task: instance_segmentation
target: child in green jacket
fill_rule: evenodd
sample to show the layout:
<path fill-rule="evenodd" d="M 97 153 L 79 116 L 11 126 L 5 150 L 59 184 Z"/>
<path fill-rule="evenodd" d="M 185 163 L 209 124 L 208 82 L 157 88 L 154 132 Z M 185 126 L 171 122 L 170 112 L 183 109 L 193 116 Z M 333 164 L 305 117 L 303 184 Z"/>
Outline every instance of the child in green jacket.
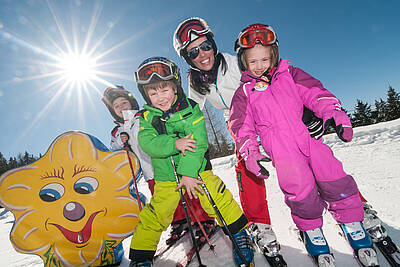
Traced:
<path fill-rule="evenodd" d="M 208 154 L 208 139 L 203 115 L 199 108 L 198 104 L 186 97 L 181 86 L 180 70 L 171 60 L 160 57 L 153 57 L 144 61 L 135 73 L 135 78 L 140 92 L 147 103 L 142 111 L 138 138 L 141 148 L 150 156 L 154 170 L 155 189 L 149 205 L 146 205 L 139 215 L 139 221 L 132 239 L 130 251 L 131 266 L 151 266 L 154 255 L 162 232 L 166 230 L 171 222 L 175 210 L 180 200 L 180 196 L 177 189 L 182 188 L 186 190 L 190 198 L 199 198 L 201 204 L 205 211 L 212 217 L 216 217 L 220 225 L 218 217 L 200 185 L 205 184 L 221 213 L 230 231 L 236 240 L 247 262 L 252 262 L 254 256 L 251 245 L 251 241 L 245 229 L 247 225 L 247 219 L 229 191 L 218 176 L 213 174 Z M 243 263 L 238 254 L 234 251 L 234 262 L 240 267 Z M 180 182 L 177 187 L 176 178 L 172 161 L 174 162 Z"/>

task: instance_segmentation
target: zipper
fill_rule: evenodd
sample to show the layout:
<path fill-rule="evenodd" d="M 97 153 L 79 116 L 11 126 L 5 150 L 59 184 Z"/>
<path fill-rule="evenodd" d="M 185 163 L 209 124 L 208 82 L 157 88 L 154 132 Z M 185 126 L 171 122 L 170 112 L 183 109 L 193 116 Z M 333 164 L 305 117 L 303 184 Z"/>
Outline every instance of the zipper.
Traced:
<path fill-rule="evenodd" d="M 219 67 L 217 71 L 216 79 L 215 83 L 216 91 L 220 97 L 221 100 L 226 109 L 230 109 L 229 108 L 226 104 L 221 94 L 221 93 L 218 88 L 217 83 L 218 79 Z"/>

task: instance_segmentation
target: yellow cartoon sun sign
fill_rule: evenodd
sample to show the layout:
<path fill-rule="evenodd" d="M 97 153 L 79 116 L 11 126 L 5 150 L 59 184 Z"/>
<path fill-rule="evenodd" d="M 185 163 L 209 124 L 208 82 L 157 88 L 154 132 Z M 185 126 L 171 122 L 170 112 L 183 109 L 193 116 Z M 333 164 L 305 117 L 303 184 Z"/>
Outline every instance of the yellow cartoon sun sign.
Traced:
<path fill-rule="evenodd" d="M 3 174 L 0 178 L 0 203 L 14 214 L 15 222 L 10 233 L 11 243 L 18 252 L 39 255 L 43 260 L 45 266 L 101 266 L 115 263 L 121 260 L 123 251 L 121 241 L 132 234 L 138 221 L 139 208 L 137 200 L 129 194 L 129 184 L 137 175 L 140 167 L 135 154 L 130 154 L 133 172 L 130 167 L 127 154 L 124 150 L 110 152 L 99 140 L 87 134 L 80 132 L 67 132 L 56 138 L 44 156 L 29 165 L 11 170 Z"/>

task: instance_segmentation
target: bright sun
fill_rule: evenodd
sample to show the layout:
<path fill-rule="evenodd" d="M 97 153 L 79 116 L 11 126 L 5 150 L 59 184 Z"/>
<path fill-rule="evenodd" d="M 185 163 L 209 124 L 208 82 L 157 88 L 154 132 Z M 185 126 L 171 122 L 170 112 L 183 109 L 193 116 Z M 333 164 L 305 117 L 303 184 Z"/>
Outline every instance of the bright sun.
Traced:
<path fill-rule="evenodd" d="M 68 82 L 72 83 L 73 82 L 85 83 L 91 80 L 95 77 L 96 67 L 96 60 L 85 54 L 75 54 L 71 53 L 69 54 L 65 54 L 61 56 L 59 62 L 58 66 L 60 69 L 64 79 Z"/>

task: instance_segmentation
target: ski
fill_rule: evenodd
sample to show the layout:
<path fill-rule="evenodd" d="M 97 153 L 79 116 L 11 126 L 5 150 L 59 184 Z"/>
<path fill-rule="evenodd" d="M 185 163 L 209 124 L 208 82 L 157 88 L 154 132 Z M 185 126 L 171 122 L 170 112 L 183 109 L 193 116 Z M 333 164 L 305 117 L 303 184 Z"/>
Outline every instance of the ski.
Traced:
<path fill-rule="evenodd" d="M 388 235 L 386 230 L 383 226 L 381 221 L 377 215 L 376 211 L 372 209 L 372 206 L 367 203 L 363 203 L 364 205 L 364 210 L 365 214 L 364 218 L 363 225 L 371 238 L 374 245 L 383 255 L 389 264 L 393 267 L 400 267 L 400 252 L 399 248 L 392 240 Z"/>
<path fill-rule="evenodd" d="M 387 233 L 385 228 L 380 224 L 374 227 L 367 230 L 367 231 L 371 238 L 374 245 L 383 255 L 389 264 L 393 267 L 400 267 L 400 252 L 399 247 L 395 244 Z"/>
<path fill-rule="evenodd" d="M 276 249 L 274 249 L 274 244 L 271 244 L 270 250 L 275 252 L 273 253 L 269 253 L 273 255 L 269 256 L 265 248 L 260 248 L 255 241 L 254 243 L 253 241 L 254 247 L 255 246 L 257 251 L 264 256 L 268 263 L 271 267 L 287 267 L 287 264 L 282 255 L 278 252 L 280 249 L 278 244 Z"/>
<path fill-rule="evenodd" d="M 191 263 L 194 258 L 195 260 L 195 250 L 193 246 L 192 246 L 190 250 L 182 257 L 176 262 L 176 267 L 186 267 Z M 221 235 L 219 234 L 222 230 L 223 229 L 219 226 L 215 226 L 208 234 L 208 236 L 211 242 L 212 242 Z M 199 237 L 201 238 L 197 239 L 198 243 L 198 248 L 201 250 L 207 243 L 207 242 L 204 237 Z M 255 265 L 254 259 L 252 262 L 251 262 L 247 265 L 243 264 L 236 267 L 254 267 Z"/>
<path fill-rule="evenodd" d="M 264 256 L 268 263 L 272 267 L 286 267 L 287 264 L 283 257 L 280 253 L 280 245 L 277 241 L 274 233 L 270 225 L 256 223 L 252 223 L 247 229 L 248 234 L 251 236 L 253 246 L 258 253 Z M 261 243 L 260 240 L 265 240 Z M 270 238 L 273 236 L 275 238 Z"/>
<path fill-rule="evenodd" d="M 253 261 L 248 264 L 249 265 L 242 264 L 236 267 L 255 267 L 255 264 L 254 259 Z"/>
<path fill-rule="evenodd" d="M 176 265 L 176 267 L 183 267 L 188 266 L 190 262 L 191 262 L 195 255 L 195 248 L 193 245 L 190 249 L 184 256 L 177 260 Z M 196 240 L 198 249 L 201 250 L 207 243 L 207 241 L 205 237 L 201 235 L 196 238 Z M 207 230 L 208 238 L 212 238 L 221 228 L 217 225 L 208 231 Z"/>
<path fill-rule="evenodd" d="M 373 243 L 375 244 L 375 245 L 383 255 L 390 265 L 390 266 L 395 267 L 400 267 L 400 251 L 399 247 L 395 244 L 389 236 L 386 236 L 385 238 L 379 241 Z"/>
<path fill-rule="evenodd" d="M 263 253 L 264 256 L 268 262 L 271 267 L 286 267 L 287 265 L 287 264 L 282 255 L 280 254 L 273 256 L 268 256 Z"/>
<path fill-rule="evenodd" d="M 313 259 L 315 265 L 319 267 L 335 267 L 335 260 L 332 254 L 319 254 L 321 255 L 312 256 L 310 255 Z"/>
<path fill-rule="evenodd" d="M 355 223 L 351 224 L 339 225 L 336 226 L 340 229 L 338 234 L 345 238 L 350 247 L 353 251 L 353 256 L 355 260 L 356 260 L 360 267 L 366 267 L 379 266 L 377 255 L 375 249 L 367 244 L 369 238 L 364 229 L 358 229 Z"/>
<path fill-rule="evenodd" d="M 174 239 L 174 242 L 170 243 L 169 244 L 165 243 L 160 247 L 157 249 L 154 257 L 154 261 L 155 261 L 160 257 L 167 253 L 167 251 L 168 251 L 178 243 L 184 242 L 187 238 L 188 240 L 188 231 L 184 231 Z"/>

